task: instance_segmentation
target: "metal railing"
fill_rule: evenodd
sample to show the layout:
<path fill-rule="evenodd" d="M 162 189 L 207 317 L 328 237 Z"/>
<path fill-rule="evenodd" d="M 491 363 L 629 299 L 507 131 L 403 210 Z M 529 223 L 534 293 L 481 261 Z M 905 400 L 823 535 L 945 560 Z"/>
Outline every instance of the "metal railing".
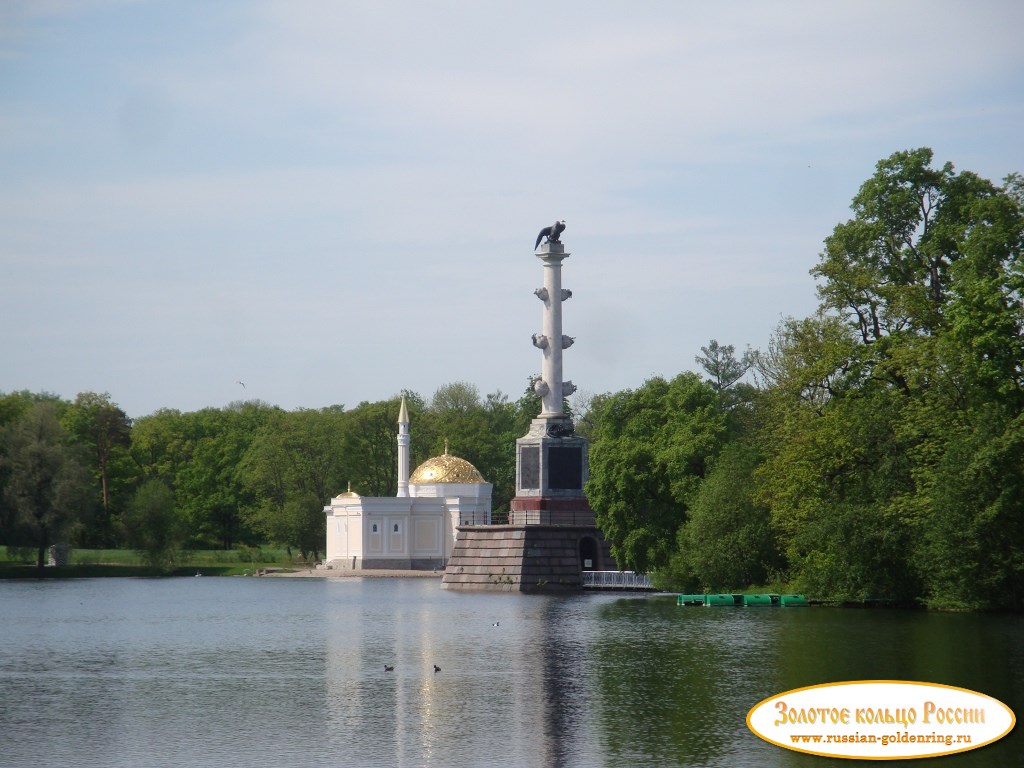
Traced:
<path fill-rule="evenodd" d="M 595 526 L 595 516 L 592 510 L 546 510 L 531 510 L 513 511 L 509 513 L 509 523 L 513 525 L 544 525 L 589 526 Z"/>
<path fill-rule="evenodd" d="M 460 514 L 459 525 L 473 526 L 499 524 L 499 522 L 492 513 L 478 512 L 464 512 Z"/>
<path fill-rule="evenodd" d="M 646 590 L 652 590 L 653 588 L 648 575 L 625 571 L 591 571 L 583 570 L 582 575 L 582 586 L 586 588 L 603 589 Z"/>
<path fill-rule="evenodd" d="M 459 525 L 550 525 L 583 526 L 591 527 L 595 525 L 595 519 L 593 511 L 585 510 L 529 510 L 494 513 L 488 517 L 484 514 L 466 513 L 460 516 Z"/>

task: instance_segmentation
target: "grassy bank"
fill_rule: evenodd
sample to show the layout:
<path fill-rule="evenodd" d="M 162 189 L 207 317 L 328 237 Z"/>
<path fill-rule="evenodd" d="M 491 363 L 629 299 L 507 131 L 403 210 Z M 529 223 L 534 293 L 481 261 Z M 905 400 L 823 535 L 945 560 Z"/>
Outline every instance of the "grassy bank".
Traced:
<path fill-rule="evenodd" d="M 270 548 L 249 548 L 234 550 L 196 550 L 183 553 L 178 566 L 170 575 L 185 576 L 203 575 L 236 576 L 251 575 L 257 571 L 268 568 L 296 570 L 313 566 L 288 555 L 287 550 Z M 148 566 L 140 553 L 125 549 L 107 549 L 101 550 L 81 549 L 72 550 L 68 565 L 44 568 L 43 578 L 84 578 L 137 576 L 146 577 L 158 575 Z M 0 578 L 38 578 L 34 560 L 23 552 L 13 553 L 0 551 Z"/>

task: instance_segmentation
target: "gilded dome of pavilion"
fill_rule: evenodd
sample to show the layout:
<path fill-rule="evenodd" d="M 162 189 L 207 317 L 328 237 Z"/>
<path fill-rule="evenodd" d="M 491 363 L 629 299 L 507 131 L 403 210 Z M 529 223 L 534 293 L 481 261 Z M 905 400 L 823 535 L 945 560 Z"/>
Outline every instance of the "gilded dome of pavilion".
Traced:
<path fill-rule="evenodd" d="M 352 491 L 351 482 L 349 482 L 347 491 L 338 494 L 338 498 L 360 498 L 360 495 Z"/>
<path fill-rule="evenodd" d="M 459 457 L 447 453 L 430 459 L 418 466 L 408 479 L 411 484 L 469 483 L 476 484 L 481 484 L 486 482 L 479 471 L 469 462 Z"/>

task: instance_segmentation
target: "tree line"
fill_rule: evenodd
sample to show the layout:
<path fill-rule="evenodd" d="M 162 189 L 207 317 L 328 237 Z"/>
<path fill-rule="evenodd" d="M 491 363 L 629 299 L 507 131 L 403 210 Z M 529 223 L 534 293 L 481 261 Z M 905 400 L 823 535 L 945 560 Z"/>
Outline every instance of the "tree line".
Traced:
<path fill-rule="evenodd" d="M 667 589 L 720 592 L 776 583 L 826 599 L 858 601 L 877 599 L 952 608 L 1020 610 L 1024 607 L 1024 270 L 1024 179 L 1012 174 L 999 185 L 947 163 L 936 168 L 931 150 L 921 147 L 884 158 L 852 200 L 852 218 L 835 226 L 812 270 L 821 304 L 811 317 L 783 319 L 765 349 L 744 351 L 712 339 L 695 358 L 703 372 L 647 380 L 639 388 L 574 400 L 577 431 L 591 441 L 588 497 L 620 567 L 650 573 Z M 190 545 L 227 547 L 271 539 L 315 558 L 324 544 L 324 502 L 349 486 L 362 495 L 395 494 L 397 396 L 387 401 L 289 412 L 255 401 L 186 414 L 166 409 L 131 423 L 107 396 L 87 392 L 71 404 L 47 395 L 15 393 L 0 397 L 0 544 L 37 546 L 61 533 L 93 544 L 141 546 L 146 535 L 185 538 Z M 529 386 L 516 402 L 499 392 L 482 397 L 473 385 L 460 381 L 440 388 L 429 401 L 406 392 L 413 424 L 413 465 L 443 450 L 444 440 L 495 484 L 494 507 L 500 518 L 514 492 L 514 443 L 540 408 Z"/>
<path fill-rule="evenodd" d="M 514 494 L 514 443 L 539 411 L 539 400 L 529 390 L 516 402 L 499 392 L 481 396 L 474 384 L 455 382 L 440 387 L 428 401 L 414 392 L 403 392 L 385 401 L 361 403 L 348 411 L 342 406 L 288 411 L 256 400 L 192 412 L 164 409 L 132 421 L 107 393 L 80 393 L 72 403 L 47 393 L 14 392 L 0 395 L 0 544 L 18 550 L 31 548 L 41 569 L 50 545 L 65 541 L 92 548 L 125 547 L 140 549 L 157 569 L 170 570 L 183 549 L 231 548 L 270 542 L 283 545 L 310 561 L 321 556 L 325 541 L 324 505 L 332 497 L 350 488 L 362 495 L 387 496 L 397 493 L 397 421 L 400 400 L 404 395 L 413 425 L 412 467 L 446 448 L 476 465 L 494 487 L 493 508 L 500 518 Z"/>
<path fill-rule="evenodd" d="M 754 584 L 785 583 L 822 598 L 857 601 L 879 599 L 951 608 L 1022 610 L 1024 606 L 1024 267 L 1024 178 L 1011 174 L 1000 186 L 949 164 L 934 168 L 931 149 L 900 152 L 882 160 L 852 200 L 853 217 L 835 227 L 812 271 L 822 303 L 814 316 L 781 321 L 766 350 L 736 358 L 733 348 L 711 343 L 698 358 L 709 377 L 683 374 L 670 381 L 655 378 L 638 389 L 595 398 L 589 417 L 593 424 L 589 497 L 622 565 L 656 572 L 663 583 L 682 589 L 728 590 Z M 738 373 L 749 370 L 753 384 L 741 383 Z"/>

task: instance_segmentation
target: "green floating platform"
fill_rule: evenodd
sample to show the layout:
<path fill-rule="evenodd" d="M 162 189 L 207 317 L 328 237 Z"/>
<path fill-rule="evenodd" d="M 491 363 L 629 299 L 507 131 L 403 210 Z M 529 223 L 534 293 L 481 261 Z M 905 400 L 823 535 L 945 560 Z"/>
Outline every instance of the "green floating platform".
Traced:
<path fill-rule="evenodd" d="M 781 604 L 784 606 L 799 607 L 805 607 L 809 606 L 809 601 L 803 594 L 791 594 L 789 595 L 780 595 Z"/>
<path fill-rule="evenodd" d="M 776 606 L 805 607 L 809 605 L 808 599 L 802 594 L 781 595 L 777 594 L 720 594 L 681 594 L 677 596 L 677 605 L 684 606 L 747 606 L 756 607 L 765 606 L 769 607 Z"/>
<path fill-rule="evenodd" d="M 781 605 L 781 600 L 779 595 L 765 594 L 749 594 L 744 596 L 744 605 L 757 607 Z"/>

